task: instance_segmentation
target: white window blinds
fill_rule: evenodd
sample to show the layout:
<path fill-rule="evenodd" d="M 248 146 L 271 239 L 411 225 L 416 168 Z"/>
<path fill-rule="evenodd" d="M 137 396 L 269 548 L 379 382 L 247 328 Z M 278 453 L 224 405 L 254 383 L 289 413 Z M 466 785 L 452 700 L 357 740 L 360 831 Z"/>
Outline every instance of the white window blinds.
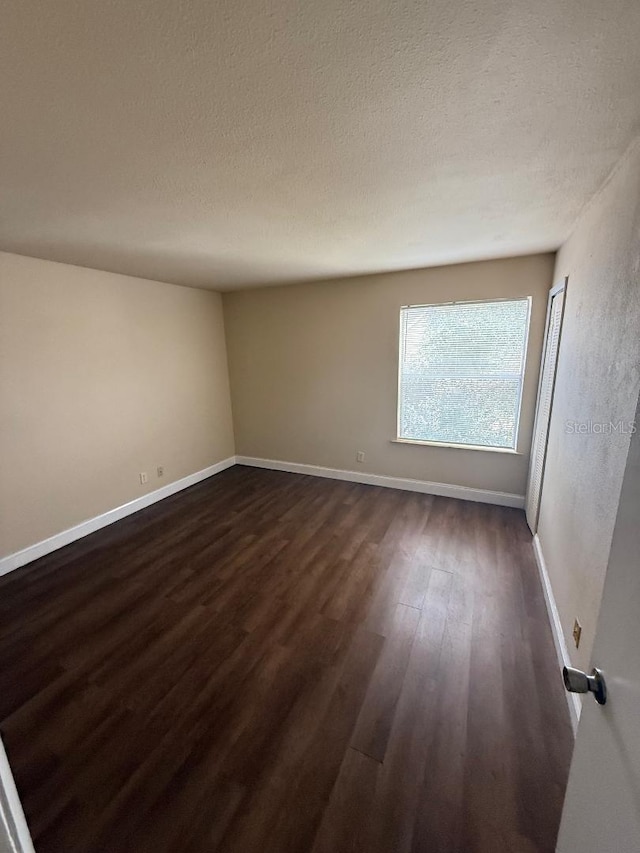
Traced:
<path fill-rule="evenodd" d="M 516 443 L 525 364 L 530 308 L 530 298 L 403 307 L 401 311 L 398 418 L 398 438 L 403 439 L 454 444 L 516 449 Z"/>

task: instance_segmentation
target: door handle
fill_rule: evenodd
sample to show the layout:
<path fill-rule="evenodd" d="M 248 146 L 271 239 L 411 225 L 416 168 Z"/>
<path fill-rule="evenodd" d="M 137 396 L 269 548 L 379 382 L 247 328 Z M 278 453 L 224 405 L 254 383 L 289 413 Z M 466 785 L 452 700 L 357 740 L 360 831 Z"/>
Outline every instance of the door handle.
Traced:
<path fill-rule="evenodd" d="M 563 669 L 563 678 L 565 687 L 569 692 L 586 694 L 584 693 L 592 692 L 597 703 L 601 705 L 606 704 L 607 698 L 607 692 L 605 680 L 601 670 L 594 668 L 590 676 L 580 670 L 565 666 Z"/>

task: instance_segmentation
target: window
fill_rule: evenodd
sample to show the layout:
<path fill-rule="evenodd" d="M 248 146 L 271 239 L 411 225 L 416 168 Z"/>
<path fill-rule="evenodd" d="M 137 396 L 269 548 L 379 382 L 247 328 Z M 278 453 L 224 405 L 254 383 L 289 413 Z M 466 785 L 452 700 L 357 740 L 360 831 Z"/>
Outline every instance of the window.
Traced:
<path fill-rule="evenodd" d="M 530 312 L 530 298 L 415 306 L 401 308 L 398 416 L 398 439 L 403 440 L 510 449 L 516 449 Z"/>

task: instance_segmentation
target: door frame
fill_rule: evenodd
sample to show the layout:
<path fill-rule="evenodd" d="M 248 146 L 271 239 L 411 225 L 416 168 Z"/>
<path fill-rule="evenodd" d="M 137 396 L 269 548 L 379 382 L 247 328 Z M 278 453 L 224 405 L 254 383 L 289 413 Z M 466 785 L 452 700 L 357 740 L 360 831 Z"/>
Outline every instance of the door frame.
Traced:
<path fill-rule="evenodd" d="M 549 419 L 545 439 L 541 473 L 539 498 L 535 516 L 535 522 L 531 530 L 533 536 L 537 532 L 547 458 L 548 441 L 553 411 L 553 406 L 560 351 L 566 304 L 569 276 L 565 276 L 564 280 L 553 286 L 548 295 L 544 335 L 538 381 L 535 414 L 530 453 L 527 480 L 527 488 L 525 494 L 525 507 L 529 490 L 531 469 L 533 462 L 533 449 L 536 438 L 539 419 L 539 408 L 546 355 L 546 350 L 550 326 L 551 309 L 554 297 L 564 291 L 564 296 L 560 316 L 560 327 L 558 335 L 558 343 L 555 366 L 552 379 L 551 396 L 551 403 L 549 411 Z"/>

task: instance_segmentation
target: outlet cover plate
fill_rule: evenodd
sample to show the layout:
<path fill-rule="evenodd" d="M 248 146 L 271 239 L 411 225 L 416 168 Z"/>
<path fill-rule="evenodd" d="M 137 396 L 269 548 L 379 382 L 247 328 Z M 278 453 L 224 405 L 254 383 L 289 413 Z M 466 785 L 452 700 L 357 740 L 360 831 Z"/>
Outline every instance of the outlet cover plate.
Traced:
<path fill-rule="evenodd" d="M 577 619 L 575 619 L 572 633 L 574 640 L 576 648 L 579 648 L 580 641 L 581 637 L 582 627 Z"/>

